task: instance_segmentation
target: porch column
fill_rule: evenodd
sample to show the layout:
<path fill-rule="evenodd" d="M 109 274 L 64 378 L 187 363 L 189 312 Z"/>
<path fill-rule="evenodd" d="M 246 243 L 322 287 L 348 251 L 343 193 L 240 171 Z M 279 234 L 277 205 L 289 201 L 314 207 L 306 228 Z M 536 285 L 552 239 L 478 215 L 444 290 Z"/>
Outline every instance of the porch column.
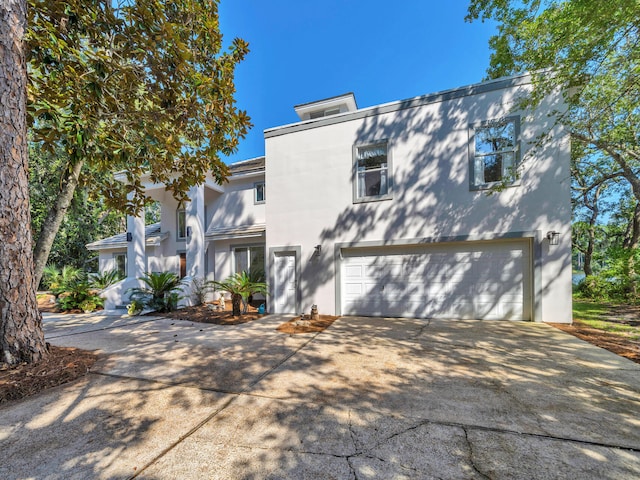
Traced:
<path fill-rule="evenodd" d="M 186 224 L 188 229 L 186 243 L 187 276 L 198 277 L 204 277 L 205 271 L 205 246 L 204 242 L 205 224 L 204 186 L 197 186 L 191 188 L 189 192 L 190 201 L 185 206 Z"/>
<path fill-rule="evenodd" d="M 144 216 L 135 216 L 127 215 L 127 234 L 130 234 L 131 241 L 127 241 L 127 277 L 134 279 L 142 277 L 146 270 L 145 241 L 145 223 Z"/>

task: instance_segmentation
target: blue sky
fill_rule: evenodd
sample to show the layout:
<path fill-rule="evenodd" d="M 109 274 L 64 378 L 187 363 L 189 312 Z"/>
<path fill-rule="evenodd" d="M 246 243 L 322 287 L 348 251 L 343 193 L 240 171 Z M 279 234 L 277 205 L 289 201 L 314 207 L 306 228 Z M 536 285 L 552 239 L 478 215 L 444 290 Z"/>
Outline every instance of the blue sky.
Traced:
<path fill-rule="evenodd" d="M 246 110 L 252 119 L 254 126 L 235 154 L 227 159 L 227 163 L 264 155 L 263 130 L 298 121 L 292 106 L 349 92 L 354 92 L 359 108 L 403 99 L 482 81 L 489 62 L 488 38 L 495 32 L 494 25 L 479 22 L 469 23 L 464 21 L 468 2 L 464 0 L 436 1 L 406 0 L 220 0 L 220 15 L 221 29 L 227 43 L 235 36 L 249 41 L 251 52 L 236 71 L 236 97 L 239 107 Z"/>

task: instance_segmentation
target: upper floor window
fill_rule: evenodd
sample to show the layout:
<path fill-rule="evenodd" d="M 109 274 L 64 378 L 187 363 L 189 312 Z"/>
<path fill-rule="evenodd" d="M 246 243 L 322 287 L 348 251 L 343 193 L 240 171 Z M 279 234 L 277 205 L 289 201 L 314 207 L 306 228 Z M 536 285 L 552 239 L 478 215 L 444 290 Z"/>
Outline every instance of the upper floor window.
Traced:
<path fill-rule="evenodd" d="M 470 159 L 470 183 L 472 189 L 484 189 L 499 184 L 516 185 L 517 177 L 519 134 L 519 117 L 509 117 L 504 119 L 485 122 L 471 126 Z"/>
<path fill-rule="evenodd" d="M 176 213 L 177 228 L 176 226 L 177 238 L 179 240 L 185 240 L 187 236 L 186 219 L 186 213 L 184 209 L 179 209 Z"/>
<path fill-rule="evenodd" d="M 391 164 L 387 140 L 372 144 L 357 146 L 354 147 L 354 168 L 355 172 L 354 187 L 354 202 L 358 202 L 376 200 L 380 200 L 392 198 L 391 193 L 392 182 L 391 179 Z"/>
<path fill-rule="evenodd" d="M 265 202 L 266 198 L 265 186 L 265 182 L 264 181 L 262 182 L 258 182 L 254 184 L 254 201 L 256 204 L 263 203 Z"/>

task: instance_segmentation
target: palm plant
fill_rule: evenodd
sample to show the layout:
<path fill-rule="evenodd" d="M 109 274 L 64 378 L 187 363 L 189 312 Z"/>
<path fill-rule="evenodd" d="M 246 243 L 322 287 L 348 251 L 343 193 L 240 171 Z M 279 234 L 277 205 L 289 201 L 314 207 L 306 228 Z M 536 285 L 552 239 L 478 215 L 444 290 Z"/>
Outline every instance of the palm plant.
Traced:
<path fill-rule="evenodd" d="M 122 279 L 122 275 L 120 273 L 117 269 L 113 269 L 102 273 L 92 274 L 89 278 L 89 282 L 92 287 L 101 290 L 103 290 L 116 283 Z"/>
<path fill-rule="evenodd" d="M 56 296 L 65 291 L 77 280 L 81 279 L 83 272 L 75 267 L 69 266 L 64 266 L 61 271 L 55 266 L 49 265 L 44 268 L 43 278 L 48 287 Z"/>
<path fill-rule="evenodd" d="M 140 301 L 148 308 L 161 312 L 173 311 L 177 308 L 178 301 L 182 298 L 178 293 L 184 287 L 184 282 L 179 278 L 177 274 L 170 272 L 151 273 L 147 272 L 139 280 L 143 281 L 146 286 L 133 288 L 129 290 L 131 299 Z"/>
<path fill-rule="evenodd" d="M 249 298 L 255 294 L 267 294 L 267 284 L 263 282 L 253 281 L 250 275 L 245 271 L 235 274 L 220 282 L 217 281 L 211 282 L 217 289 L 228 292 L 231 296 L 232 302 L 232 314 L 235 316 L 240 316 L 248 311 Z M 241 302 L 242 304 L 242 312 L 241 309 Z"/>

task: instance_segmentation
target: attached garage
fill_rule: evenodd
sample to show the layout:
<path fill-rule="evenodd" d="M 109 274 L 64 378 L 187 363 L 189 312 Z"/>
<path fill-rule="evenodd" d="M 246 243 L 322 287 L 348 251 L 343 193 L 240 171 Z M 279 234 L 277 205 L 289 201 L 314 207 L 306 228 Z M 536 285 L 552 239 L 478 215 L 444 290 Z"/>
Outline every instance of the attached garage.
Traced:
<path fill-rule="evenodd" d="M 340 264 L 340 301 L 342 315 L 351 315 L 426 318 L 526 320 L 532 319 L 532 273 L 531 238 L 513 240 L 449 242 L 421 245 L 345 248 L 341 249 Z"/>

